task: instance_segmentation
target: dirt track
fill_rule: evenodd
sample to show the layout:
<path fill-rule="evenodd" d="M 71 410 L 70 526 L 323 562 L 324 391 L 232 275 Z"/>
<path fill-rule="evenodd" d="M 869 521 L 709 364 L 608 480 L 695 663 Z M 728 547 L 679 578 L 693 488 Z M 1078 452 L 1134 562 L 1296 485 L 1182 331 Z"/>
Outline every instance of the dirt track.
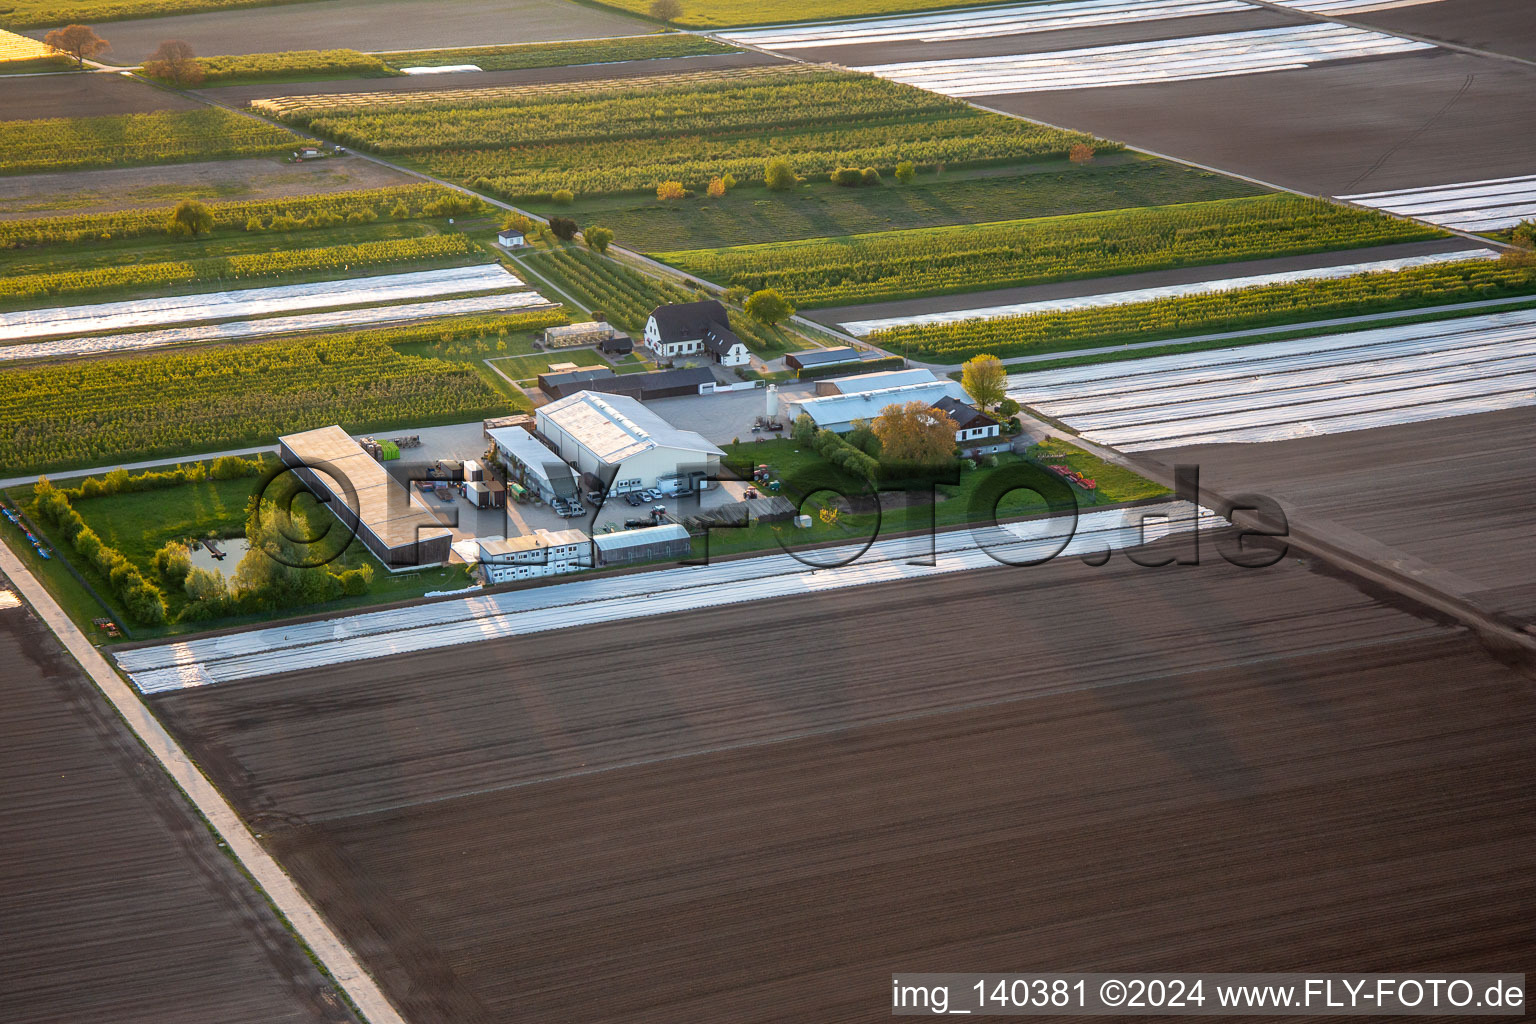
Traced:
<path fill-rule="evenodd" d="M 1213 559 L 1188 569 L 1141 570 L 1118 559 L 1102 569 L 1075 563 L 964 574 L 937 581 L 551 634 L 355 665 L 341 672 L 227 685 L 156 700 L 157 709 L 267 837 L 415 1022 L 592 1020 L 881 1020 L 891 971 L 1010 969 L 1519 969 L 1536 950 L 1525 916 L 1536 891 L 1527 778 L 1536 756 L 1528 682 L 1484 657 L 1461 632 L 1387 608 L 1291 560 L 1269 570 L 1236 570 Z"/>
<path fill-rule="evenodd" d="M 312 1024 L 355 1020 L 222 852 L 201 822 L 30 610 L 0 607 L 0 677 L 5 683 L 0 715 L 0 912 L 5 940 L 0 946 L 0 1015 L 7 1021 L 110 1021 L 114 1024 L 238 1024 Z"/>

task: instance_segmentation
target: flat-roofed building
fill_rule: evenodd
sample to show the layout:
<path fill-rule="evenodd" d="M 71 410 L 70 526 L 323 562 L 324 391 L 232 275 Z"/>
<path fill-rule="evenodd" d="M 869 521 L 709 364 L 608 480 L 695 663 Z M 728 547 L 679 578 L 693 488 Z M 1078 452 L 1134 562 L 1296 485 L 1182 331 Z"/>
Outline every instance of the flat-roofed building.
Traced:
<path fill-rule="evenodd" d="M 405 486 L 395 481 L 388 472 L 339 426 L 329 426 L 279 438 L 280 458 L 318 498 L 392 571 L 448 561 L 453 534 Z"/>
<path fill-rule="evenodd" d="M 815 395 L 820 396 L 854 393 L 911 384 L 936 382 L 940 379 L 930 370 L 918 368 L 884 371 L 820 380 L 815 384 Z"/>
<path fill-rule="evenodd" d="M 818 428 L 843 433 L 852 430 L 854 421 L 875 419 L 888 406 L 920 401 L 933 406 L 945 398 L 963 401 L 966 394 L 958 383 L 948 380 L 937 380 L 930 383 L 917 383 L 821 397 L 806 398 L 788 401 L 791 422 L 802 413 L 810 415 Z"/>
<path fill-rule="evenodd" d="M 592 566 L 591 542 L 586 534 L 578 530 L 550 531 L 539 529 L 530 534 L 509 538 L 482 539 L 477 541 L 480 568 L 488 583 L 495 584 L 567 573 Z"/>

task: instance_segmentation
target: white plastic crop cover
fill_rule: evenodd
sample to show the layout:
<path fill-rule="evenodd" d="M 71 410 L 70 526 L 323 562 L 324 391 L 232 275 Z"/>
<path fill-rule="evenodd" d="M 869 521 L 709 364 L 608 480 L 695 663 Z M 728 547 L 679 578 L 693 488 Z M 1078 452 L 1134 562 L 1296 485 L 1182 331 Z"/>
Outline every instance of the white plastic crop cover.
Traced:
<path fill-rule="evenodd" d="M 1097 294 L 1093 295 L 936 313 L 844 322 L 840 326 L 855 336 L 863 337 L 876 331 L 896 327 L 950 323 L 1102 307 L 1209 293 L 1238 290 L 1307 280 L 1338 279 L 1366 273 L 1394 271 L 1441 263 L 1497 258 L 1499 254 L 1489 249 L 1470 249 L 1451 252 L 1302 270 Z"/>
<path fill-rule="evenodd" d="M 1526 310 L 1427 324 L 1397 326 L 1323 337 L 1011 376 L 1009 395 L 1062 421 L 1088 439 L 1132 451 L 1198 443 L 1262 441 L 1330 433 L 1536 404 L 1536 311 Z"/>
<path fill-rule="evenodd" d="M 406 67 L 400 69 L 401 73 L 408 76 L 446 74 L 470 72 L 480 72 L 483 68 L 473 64 Z"/>
<path fill-rule="evenodd" d="M 1442 0 L 1269 0 L 1276 5 L 1323 15 L 1343 15 L 1393 9 L 1442 2 Z"/>
<path fill-rule="evenodd" d="M 1244 31 L 1110 46 L 1008 56 L 905 62 L 866 66 L 856 69 L 953 97 L 964 97 L 1161 83 L 1299 69 L 1316 63 L 1431 49 L 1432 45 L 1351 27 L 1325 24 Z"/>
<path fill-rule="evenodd" d="M 275 313 L 366 304 L 376 305 L 411 299 L 521 287 L 523 282 L 496 263 L 484 265 L 318 282 L 32 310 L 0 314 L 0 342 L 96 332 L 121 331 L 163 325 L 260 316 Z"/>
<path fill-rule="evenodd" d="M 95 354 L 146 349 L 161 346 L 199 342 L 243 340 L 256 337 L 336 330 L 470 314 L 488 313 L 555 305 L 535 292 L 524 291 L 438 301 L 320 312 L 229 323 L 193 325 L 125 334 L 53 340 L 0 347 L 0 361 Z"/>
<path fill-rule="evenodd" d="M 1011 524 L 989 531 L 951 531 L 929 538 L 901 538 L 878 542 L 845 567 L 814 569 L 787 553 L 689 567 L 583 580 L 518 591 L 142 648 L 117 655 L 118 662 L 141 693 L 157 693 L 505 637 L 696 609 L 1001 566 L 988 549 L 1015 561 L 1047 557 L 1060 548 L 1059 557 L 1127 548 L 1191 526 L 1210 528 L 1225 524 L 1212 513 L 1181 501 L 1083 513 L 1069 542 L 1063 519 L 1043 519 Z M 812 556 L 830 563 L 858 554 L 859 546 L 819 550 Z"/>
<path fill-rule="evenodd" d="M 719 34 L 723 38 L 769 49 L 785 50 L 818 46 L 916 41 L 927 42 L 1012 35 L 1222 13 L 1251 12 L 1255 8 L 1238 0 L 1078 0 L 1071 2 L 987 7 L 926 14 L 735 30 Z"/>
<path fill-rule="evenodd" d="M 1536 174 L 1470 182 L 1348 195 L 1339 198 L 1384 211 L 1423 220 L 1444 227 L 1467 231 L 1487 231 L 1510 227 L 1526 219 L 1536 218 Z"/>

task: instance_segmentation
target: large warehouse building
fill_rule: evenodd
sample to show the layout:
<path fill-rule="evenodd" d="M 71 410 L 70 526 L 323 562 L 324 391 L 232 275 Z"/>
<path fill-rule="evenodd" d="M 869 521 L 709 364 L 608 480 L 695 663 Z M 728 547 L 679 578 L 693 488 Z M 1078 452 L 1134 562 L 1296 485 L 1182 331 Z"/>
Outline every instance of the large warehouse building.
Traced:
<path fill-rule="evenodd" d="M 590 474 L 610 484 L 613 494 L 652 488 L 671 494 L 691 493 L 706 488 L 709 480 L 717 476 L 723 451 L 696 432 L 678 429 L 629 396 L 581 392 L 537 409 L 537 430 L 580 474 Z"/>
<path fill-rule="evenodd" d="M 330 426 L 279 438 L 280 458 L 306 485 L 391 570 L 447 562 L 453 534 L 339 426 Z"/>

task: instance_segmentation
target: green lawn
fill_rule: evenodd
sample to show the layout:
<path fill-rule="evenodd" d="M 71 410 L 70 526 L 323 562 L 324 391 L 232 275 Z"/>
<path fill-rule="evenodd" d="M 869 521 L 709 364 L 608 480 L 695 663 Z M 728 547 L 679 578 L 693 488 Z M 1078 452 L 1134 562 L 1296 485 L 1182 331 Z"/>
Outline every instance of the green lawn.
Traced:
<path fill-rule="evenodd" d="M 937 505 L 921 500 L 909 502 L 893 492 L 882 492 L 882 513 L 850 513 L 832 489 L 852 498 L 868 494 L 868 486 L 829 464 L 806 445 L 789 438 L 725 445 L 725 466 L 738 475 L 749 479 L 753 465 L 768 464 L 777 478 L 786 481 L 785 495 L 795 500 L 789 485 L 795 481 L 811 481 L 828 487 L 810 493 L 803 509 L 814 518 L 810 530 L 786 523 L 711 530 L 707 550 L 710 556 L 829 543 L 863 543 L 878 529 L 879 536 L 988 521 L 993 509 L 972 510 L 973 502 L 991 474 L 1026 461 L 1010 452 L 997 456 L 997 468 L 958 469 L 958 483 L 936 485 Z M 1074 490 L 1081 508 L 1110 505 L 1168 494 L 1167 489 L 1061 442 L 1054 441 L 1042 452 L 1052 462 L 1065 462 L 1097 482 L 1096 491 Z M 994 507 L 996 516 L 1002 520 L 1047 512 L 1049 507 L 1042 496 L 1022 489 L 1004 493 Z M 817 513 L 824 507 L 839 507 L 842 511 L 833 525 L 823 522 Z M 695 555 L 702 558 L 706 551 L 704 538 L 695 538 Z"/>
<path fill-rule="evenodd" d="M 658 201 L 654 195 L 584 196 L 566 209 L 533 202 L 539 213 L 570 215 L 581 224 L 600 224 L 615 230 L 617 242 L 640 251 L 667 251 L 1037 217 L 1258 195 L 1256 188 L 1235 179 L 1130 154 L 1108 154 L 1083 167 L 1061 160 L 968 170 L 921 171 L 911 184 L 905 186 L 888 177 L 877 187 L 843 188 L 819 177 L 785 193 L 772 192 L 760 185 L 742 185 L 718 200 L 699 195 L 676 201 Z"/>
<path fill-rule="evenodd" d="M 211 536 L 222 538 L 243 536 L 245 500 L 262 483 L 258 477 L 229 481 L 207 481 L 166 489 L 75 500 L 74 507 L 107 544 L 116 547 L 164 592 L 172 618 L 186 604 L 185 596 L 164 584 L 152 570 L 153 552 L 169 540 Z M 367 594 L 266 615 L 241 615 L 215 621 L 169 625 L 155 629 L 130 625 L 135 640 L 174 636 L 325 611 L 340 611 L 419 597 L 430 591 L 459 589 L 471 583 L 465 565 L 391 573 L 357 540 L 353 540 L 338 561 L 346 569 L 369 563 L 374 569 L 374 583 Z M 45 529 L 43 534 L 55 551 L 52 560 L 41 560 L 7 520 L 3 527 L 14 548 L 39 576 L 67 613 L 93 637 L 101 637 L 89 624 L 105 613 L 102 605 L 71 575 L 62 560 L 68 559 L 94 587 L 120 622 L 127 619 L 106 581 Z M 7 502 L 22 509 L 37 527 L 43 526 L 29 508 L 32 487 L 11 488 L 5 495 Z M 231 556 L 219 567 L 228 579 L 239 562 Z"/>

